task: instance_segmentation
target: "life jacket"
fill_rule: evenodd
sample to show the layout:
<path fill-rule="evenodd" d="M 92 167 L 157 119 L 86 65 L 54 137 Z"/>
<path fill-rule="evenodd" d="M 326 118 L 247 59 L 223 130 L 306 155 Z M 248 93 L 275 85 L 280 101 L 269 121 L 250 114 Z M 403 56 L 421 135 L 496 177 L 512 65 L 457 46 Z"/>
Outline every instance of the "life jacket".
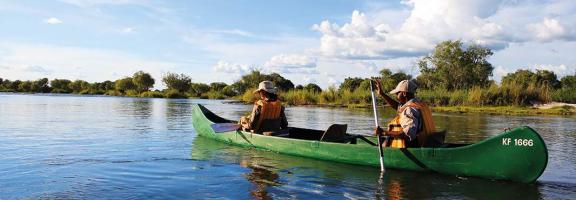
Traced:
<path fill-rule="evenodd" d="M 281 112 L 282 108 L 281 103 L 279 100 L 275 101 L 270 101 L 270 102 L 263 100 L 258 100 L 255 104 L 259 106 L 260 108 L 260 112 L 257 124 L 255 128 L 253 129 L 255 132 L 270 131 L 275 131 L 273 130 L 263 130 L 266 129 L 280 129 L 279 122 L 280 122 Z M 273 126 L 278 125 L 278 127 L 275 127 L 265 126 L 264 122 L 272 125 Z"/>
<path fill-rule="evenodd" d="M 428 137 L 433 134 L 436 128 L 433 120 L 430 108 L 426 104 L 422 102 L 418 102 L 410 101 L 398 109 L 397 115 L 388 125 L 388 131 L 403 131 L 400 121 L 401 114 L 408 108 L 415 108 L 419 110 L 421 115 L 421 119 L 420 123 L 422 124 L 418 131 L 417 138 L 416 138 L 419 146 L 423 146 Z M 404 148 L 406 147 L 404 139 L 400 138 L 394 138 L 390 146 L 394 148 Z"/>

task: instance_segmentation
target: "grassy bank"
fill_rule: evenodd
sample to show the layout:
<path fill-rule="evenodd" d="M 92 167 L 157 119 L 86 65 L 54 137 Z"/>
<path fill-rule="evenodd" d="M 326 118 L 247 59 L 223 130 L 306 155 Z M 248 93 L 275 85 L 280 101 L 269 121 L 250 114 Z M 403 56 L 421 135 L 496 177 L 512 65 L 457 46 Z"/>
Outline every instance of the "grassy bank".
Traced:
<path fill-rule="evenodd" d="M 496 114 L 519 115 L 572 115 L 576 114 L 576 107 L 567 106 L 555 107 L 548 109 L 540 109 L 532 107 L 505 106 L 485 106 L 481 107 L 463 106 L 436 106 L 432 108 L 432 110 L 438 112 L 466 113 L 473 113 Z"/>
<path fill-rule="evenodd" d="M 493 85 L 486 88 L 475 87 L 469 90 L 459 90 L 449 91 L 441 89 L 437 90 L 422 90 L 417 93 L 417 97 L 431 105 L 435 111 L 440 112 L 477 113 L 523 115 L 536 115 L 541 114 L 548 115 L 569 115 L 576 114 L 576 108 L 568 106 L 545 109 L 534 108 L 532 105 L 538 103 L 545 103 L 553 101 L 572 103 L 576 102 L 576 89 L 565 89 L 553 90 L 544 86 L 540 87 L 532 85 L 526 88 L 512 85 Z M 371 97 L 369 91 L 360 89 L 353 91 L 341 91 L 331 88 L 320 92 L 308 90 L 292 90 L 280 93 L 281 100 L 288 105 L 307 106 L 353 107 L 371 107 Z M 249 103 L 255 101 L 256 96 L 248 92 L 237 99 Z"/>

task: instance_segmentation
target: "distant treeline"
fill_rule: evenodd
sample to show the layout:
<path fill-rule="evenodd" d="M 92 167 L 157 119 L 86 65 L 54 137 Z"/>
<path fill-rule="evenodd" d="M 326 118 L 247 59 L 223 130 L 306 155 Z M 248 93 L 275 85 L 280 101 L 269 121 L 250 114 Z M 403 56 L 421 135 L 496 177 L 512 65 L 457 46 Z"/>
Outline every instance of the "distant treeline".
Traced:
<path fill-rule="evenodd" d="M 562 77 L 560 80 L 554 72 L 545 70 L 532 71 L 523 69 L 518 70 L 503 77 L 501 83 L 497 84 L 488 78 L 492 76 L 494 68 L 486 59 L 493 54 L 490 49 L 480 46 L 472 45 L 465 48 L 460 41 L 446 41 L 437 45 L 433 52 L 419 60 L 417 64 L 421 74 L 414 78 L 402 71 L 394 73 L 388 69 L 381 70 L 378 78 L 382 79 L 383 88 L 387 91 L 392 90 L 400 80 L 411 79 L 418 83 L 419 89 L 417 95 L 421 99 L 434 105 L 445 106 L 522 106 L 553 101 L 576 103 L 576 74 Z M 345 79 L 338 87 L 332 86 L 324 90 L 314 83 L 303 85 L 295 85 L 289 80 L 276 73 L 268 74 L 263 74 L 258 71 L 253 71 L 230 85 L 222 82 L 216 82 L 208 84 L 192 82 L 191 78 L 185 74 L 169 73 L 164 74 L 161 80 L 167 89 L 151 91 L 156 81 L 151 75 L 140 70 L 131 76 L 112 81 L 90 83 L 82 80 L 55 79 L 51 80 L 44 78 L 33 81 L 8 80 L 0 78 L 0 91 L 7 92 L 51 93 L 100 94 L 118 96 L 165 98 L 197 98 L 220 99 L 237 99 L 248 103 L 253 101 L 256 97 L 252 92 L 262 80 L 271 80 L 279 88 L 281 100 L 292 105 L 320 105 L 353 106 L 365 106 L 370 104 L 369 78 L 350 77 Z"/>

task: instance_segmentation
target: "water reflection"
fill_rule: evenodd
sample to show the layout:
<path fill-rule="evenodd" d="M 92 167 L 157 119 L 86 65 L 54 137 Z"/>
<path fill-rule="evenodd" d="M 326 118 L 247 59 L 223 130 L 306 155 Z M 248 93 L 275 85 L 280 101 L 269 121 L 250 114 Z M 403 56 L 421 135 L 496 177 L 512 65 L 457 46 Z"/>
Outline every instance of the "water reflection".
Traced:
<path fill-rule="evenodd" d="M 254 163 L 250 163 L 250 160 L 242 160 L 240 163 L 241 166 L 252 170 L 248 173 L 242 174 L 246 179 L 254 185 L 254 189 L 250 192 L 252 196 L 256 199 L 261 200 L 267 200 L 271 199 L 267 189 L 272 186 L 277 186 L 281 185 L 278 183 L 279 175 L 274 172 L 269 170 L 264 166 L 259 165 Z"/>
<path fill-rule="evenodd" d="M 165 111 L 167 123 L 167 130 L 180 130 L 185 129 L 191 126 L 191 122 L 192 118 L 191 117 L 192 103 L 185 99 L 166 99 L 166 106 Z"/>

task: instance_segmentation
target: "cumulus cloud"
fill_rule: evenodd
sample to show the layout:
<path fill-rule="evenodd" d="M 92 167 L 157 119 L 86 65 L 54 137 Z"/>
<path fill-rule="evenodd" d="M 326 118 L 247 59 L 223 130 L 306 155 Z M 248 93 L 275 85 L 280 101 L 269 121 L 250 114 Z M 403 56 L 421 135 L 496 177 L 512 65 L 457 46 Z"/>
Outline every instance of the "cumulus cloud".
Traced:
<path fill-rule="evenodd" d="M 316 58 L 304 55 L 298 54 L 280 54 L 272 57 L 267 61 L 263 64 L 259 65 L 252 65 L 235 63 L 231 63 L 226 61 L 220 60 L 213 68 L 214 71 L 218 73 L 227 73 L 232 74 L 243 75 L 251 72 L 252 71 L 260 71 L 264 73 L 296 74 L 317 74 L 319 73 L 316 67 Z"/>
<path fill-rule="evenodd" d="M 557 39 L 568 39 L 573 36 L 574 33 L 570 34 L 568 33 L 570 33 L 558 20 L 554 19 L 545 18 L 542 22 L 538 23 L 529 24 L 528 29 L 532 31 L 537 39 L 544 42 L 549 41 L 551 41 Z"/>
<path fill-rule="evenodd" d="M 215 72 L 220 73 L 227 73 L 239 75 L 243 75 L 251 72 L 252 71 L 261 70 L 258 66 L 254 65 L 241 64 L 235 63 L 230 63 L 226 61 L 220 60 L 213 68 Z"/>
<path fill-rule="evenodd" d="M 378 69 L 378 65 L 375 63 L 374 62 L 360 61 L 361 62 L 356 62 L 355 65 L 362 69 L 366 70 L 372 73 L 380 71 Z"/>
<path fill-rule="evenodd" d="M 317 59 L 313 57 L 305 55 L 299 54 L 280 54 L 272 57 L 266 62 L 263 65 L 263 69 L 269 71 L 273 72 L 286 73 L 292 73 L 311 74 L 318 73 L 316 67 Z"/>
<path fill-rule="evenodd" d="M 43 23 L 52 24 L 59 24 L 63 23 L 60 19 L 53 17 L 52 17 L 42 20 L 45 22 Z"/>
<path fill-rule="evenodd" d="M 553 71 L 558 77 L 562 77 L 568 75 L 572 75 L 573 70 L 576 69 L 576 67 L 575 66 L 569 67 L 567 65 L 563 64 L 558 65 L 544 64 L 537 64 L 533 66 L 535 67 L 533 68 L 540 70 L 544 70 Z M 572 72 L 571 70 L 572 68 Z"/>
<path fill-rule="evenodd" d="M 438 43 L 445 40 L 461 40 L 467 43 L 483 45 L 496 50 L 507 48 L 512 43 L 530 42 L 534 41 L 545 42 L 561 39 L 566 40 L 575 40 L 576 31 L 563 24 L 573 24 L 576 20 L 575 8 L 574 4 L 564 0 L 549 2 L 528 1 L 521 4 L 502 0 L 471 0 L 467 1 L 455 0 L 407 0 L 402 2 L 410 9 L 410 13 L 405 20 L 396 26 L 385 23 L 386 20 L 378 18 L 387 15 L 377 14 L 371 15 L 357 11 L 353 11 L 350 21 L 341 25 L 326 20 L 311 27 L 322 34 L 318 50 L 323 56 L 347 59 L 384 59 L 419 56 L 429 52 Z"/>

